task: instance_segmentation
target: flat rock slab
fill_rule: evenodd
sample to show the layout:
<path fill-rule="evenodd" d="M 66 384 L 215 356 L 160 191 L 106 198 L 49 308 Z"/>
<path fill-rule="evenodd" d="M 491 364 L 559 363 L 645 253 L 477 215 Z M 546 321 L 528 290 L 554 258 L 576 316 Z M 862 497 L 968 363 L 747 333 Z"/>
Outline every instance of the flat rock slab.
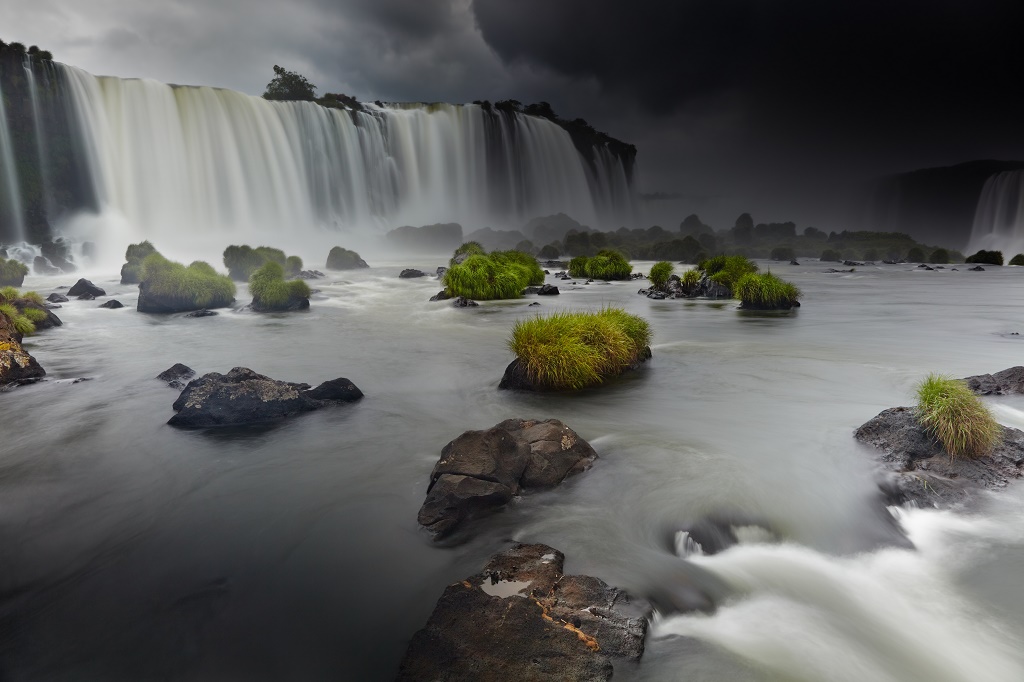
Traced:
<path fill-rule="evenodd" d="M 414 634 L 396 677 L 401 682 L 444 680 L 448 682 L 571 681 L 610 680 L 613 675 L 612 658 L 636 661 L 643 655 L 649 605 L 591 576 L 563 576 L 564 554 L 548 546 L 539 544 L 517 545 L 492 557 L 482 572 L 446 587 L 424 629 Z"/>
<path fill-rule="evenodd" d="M 880 486 L 892 504 L 912 503 L 922 507 L 946 508 L 968 503 L 979 490 L 998 490 L 1024 475 L 1024 432 L 1003 426 L 1003 440 L 989 455 L 977 458 L 951 458 L 940 443 L 916 420 L 914 407 L 898 407 L 885 410 L 856 430 L 855 439 L 880 451 L 879 460 L 887 474 Z"/>
<path fill-rule="evenodd" d="M 1015 395 L 1024 394 L 1024 366 L 1016 366 L 996 373 L 972 376 L 964 379 L 970 389 L 975 393 L 981 395 Z"/>
<path fill-rule="evenodd" d="M 347 379 L 341 378 L 326 382 L 312 390 L 308 384 L 287 382 L 275 380 L 243 367 L 235 367 L 228 374 L 208 373 L 188 384 L 173 405 L 176 414 L 167 422 L 172 426 L 203 427 L 254 424 L 271 422 L 322 408 L 328 405 L 359 400 L 364 394 Z"/>
<path fill-rule="evenodd" d="M 466 519 L 503 506 L 523 489 L 542 489 L 554 487 L 568 477 L 589 469 L 598 455 L 592 447 L 571 429 L 558 420 L 533 420 L 509 419 L 487 430 L 465 432 L 442 449 L 441 457 L 432 471 L 426 498 L 418 514 L 418 522 L 440 538 L 450 534 Z"/>

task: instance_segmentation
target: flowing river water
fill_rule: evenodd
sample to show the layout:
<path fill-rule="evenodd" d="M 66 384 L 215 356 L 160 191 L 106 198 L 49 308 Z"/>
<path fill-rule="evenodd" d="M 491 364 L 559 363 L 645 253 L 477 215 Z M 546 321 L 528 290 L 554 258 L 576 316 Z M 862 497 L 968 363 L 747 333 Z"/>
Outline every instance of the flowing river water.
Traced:
<path fill-rule="evenodd" d="M 853 441 L 853 429 L 887 407 L 911 404 L 914 384 L 932 370 L 962 377 L 1021 364 L 1024 343 L 1024 270 L 992 267 L 985 272 L 917 271 L 911 266 L 863 267 L 853 273 L 825 274 L 826 264 L 766 265 L 804 289 L 803 308 L 789 315 L 742 313 L 734 302 L 652 301 L 635 293 L 644 282 L 565 286 L 561 296 L 484 303 L 468 310 L 425 300 L 439 289 L 436 279 L 400 280 L 402 266 L 433 271 L 444 257 L 375 262 L 370 270 L 328 274 L 307 313 L 261 314 L 233 310 L 202 319 L 137 314 L 135 287 L 118 284 L 114 269 L 85 273 L 127 307 L 100 310 L 98 301 L 70 301 L 57 311 L 65 326 L 30 337 L 26 346 L 48 371 L 48 381 L 0 394 L 0 680 L 391 680 L 411 634 L 423 625 L 446 584 L 478 572 L 488 556 L 512 540 L 547 543 L 565 552 L 567 572 L 593 575 L 638 594 L 671 593 L 686 575 L 726 587 L 713 614 L 656 614 L 641 664 L 618 667 L 615 677 L 630 680 L 1024 680 L 1024 589 L 1024 484 L 987 496 L 971 515 L 914 509 L 896 515 L 916 549 L 898 546 L 893 522 L 877 510 L 872 452 Z M 434 545 L 415 523 L 431 469 L 448 440 L 512 417 L 562 419 L 601 454 L 593 469 L 551 491 L 524 496 L 503 512 L 470 525 L 468 541 L 450 546 Z M 560 309 L 592 309 L 615 304 L 650 320 L 654 358 L 641 370 L 598 389 L 570 395 L 503 392 L 496 385 L 511 357 L 504 344 L 515 319 Z M 244 365 L 274 378 L 311 383 L 346 376 L 365 392 L 364 400 L 260 429 L 193 431 L 166 426 L 177 393 L 152 377 L 178 361 L 204 373 Z M 678 556 L 674 531 L 715 511 L 758 518 L 780 537 L 752 533 L 739 545 L 715 556 Z M 1024 398 L 988 399 L 1002 423 L 1024 428 Z M 75 277 L 29 277 L 25 285 L 45 294 Z"/>

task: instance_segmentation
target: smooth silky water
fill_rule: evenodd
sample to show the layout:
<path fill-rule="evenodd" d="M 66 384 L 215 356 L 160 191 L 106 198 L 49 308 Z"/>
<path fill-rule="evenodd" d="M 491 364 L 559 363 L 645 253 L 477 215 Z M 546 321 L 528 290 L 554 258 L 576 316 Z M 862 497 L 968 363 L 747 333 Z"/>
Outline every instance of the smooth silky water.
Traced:
<path fill-rule="evenodd" d="M 445 258 L 409 258 L 313 282 L 321 290 L 306 313 L 266 314 L 225 310 L 210 319 L 136 313 L 136 287 L 118 285 L 114 270 L 87 273 L 126 309 L 100 310 L 98 301 L 69 301 L 58 312 L 65 326 L 30 337 L 26 346 L 48 371 L 48 381 L 0 394 L 0 633 L 0 680 L 391 679 L 412 633 L 422 627 L 445 585 L 479 571 L 487 557 L 513 540 L 546 543 L 565 552 L 567 572 L 594 575 L 639 594 L 672 593 L 691 580 L 716 586 L 723 598 L 714 614 L 657 614 L 640 666 L 618 666 L 616 678 L 643 680 L 1024 680 L 1024 591 L 1018 587 L 1024 568 L 1024 485 L 984 498 L 981 512 L 969 515 L 920 510 L 897 514 L 917 550 L 897 548 L 891 520 L 876 511 L 872 453 L 852 440 L 853 429 L 887 407 L 911 404 L 914 383 L 933 370 L 963 377 L 1020 364 L 1024 348 L 1024 271 L 1016 268 L 924 272 L 905 266 L 864 267 L 851 274 L 824 274 L 827 264 L 764 264 L 804 289 L 804 307 L 788 315 L 743 313 L 731 302 L 649 300 L 635 293 L 645 282 L 561 286 L 563 294 L 456 309 L 426 299 L 440 288 L 436 279 L 398 280 L 402 266 L 433 271 Z M 467 429 L 485 428 L 509 417 L 562 419 L 601 454 L 592 470 L 551 491 L 525 495 L 503 512 L 468 525 L 466 543 L 438 547 L 417 527 L 416 514 L 441 447 Z M 638 372 L 579 394 L 527 394 L 496 390 L 510 355 L 504 343 L 516 318 L 561 309 L 595 309 L 616 304 L 651 321 L 654 359 Z M 166 426 L 177 392 L 152 377 L 178 361 L 204 373 L 243 365 L 275 378 L 313 383 L 346 376 L 365 392 L 364 400 L 259 429 L 189 431 Z M 781 536 L 779 543 L 753 539 L 717 555 L 679 557 L 673 548 L 676 529 L 719 510 L 760 519 Z M 1024 427 L 1024 398 L 991 399 L 1001 422 Z M 28 277 L 26 286 L 45 294 L 74 277 Z"/>

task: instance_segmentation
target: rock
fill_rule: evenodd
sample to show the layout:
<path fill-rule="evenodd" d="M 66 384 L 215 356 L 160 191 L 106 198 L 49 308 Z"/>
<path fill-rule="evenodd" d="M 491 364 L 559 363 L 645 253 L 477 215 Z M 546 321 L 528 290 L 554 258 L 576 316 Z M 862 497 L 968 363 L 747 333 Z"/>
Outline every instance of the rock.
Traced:
<path fill-rule="evenodd" d="M 559 295 L 560 293 L 557 287 L 553 285 L 545 283 L 541 286 L 537 292 L 538 295 L 546 296 L 551 295 Z"/>
<path fill-rule="evenodd" d="M 106 296 L 105 290 L 95 285 L 89 280 L 82 278 L 68 290 L 67 296 L 81 296 L 85 294 L 89 294 L 94 297 Z"/>
<path fill-rule="evenodd" d="M 193 369 L 181 363 L 177 363 L 155 377 L 156 379 L 167 382 L 168 386 L 179 390 L 184 389 L 186 385 L 191 379 L 195 377 L 196 373 Z"/>
<path fill-rule="evenodd" d="M 115 309 L 122 308 L 125 306 L 116 299 L 112 299 L 104 303 L 99 306 L 100 308 Z"/>
<path fill-rule="evenodd" d="M 399 275 L 400 278 L 417 278 L 426 276 L 426 273 L 420 270 L 416 269 L 403 269 Z"/>
<path fill-rule="evenodd" d="M 518 544 L 493 556 L 482 572 L 446 587 L 425 627 L 413 635 L 399 669 L 398 682 L 444 680 L 448 682 L 571 681 L 611 680 L 613 672 L 612 658 L 636 662 L 643 655 L 649 605 L 591 576 L 563 576 L 564 554 L 548 546 Z"/>
<path fill-rule="evenodd" d="M 920 264 L 917 269 L 922 269 L 928 271 L 933 271 L 936 269 L 925 264 Z"/>
<path fill-rule="evenodd" d="M 60 303 L 69 301 L 68 297 L 58 293 L 51 293 L 46 300 L 52 303 Z"/>
<path fill-rule="evenodd" d="M 199 318 L 204 317 L 215 316 L 219 314 L 218 312 L 207 309 L 201 309 L 194 311 L 190 312 L 184 315 L 184 317 L 189 318 Z"/>
<path fill-rule="evenodd" d="M 979 265 L 974 266 L 976 267 L 969 268 L 966 270 L 971 271 L 986 271 L 984 270 L 986 269 Z"/>
<path fill-rule="evenodd" d="M 540 286 L 528 286 L 523 290 L 522 295 L 524 296 L 536 294 L 540 291 Z"/>
<path fill-rule="evenodd" d="M 256 298 L 253 299 L 249 307 L 256 312 L 279 312 L 296 311 L 309 309 L 310 305 L 309 297 L 291 295 L 283 306 L 266 307 L 258 302 Z"/>
<path fill-rule="evenodd" d="M 430 297 L 429 301 L 433 302 L 440 301 L 449 300 L 451 297 L 447 294 L 445 290 L 442 290 L 435 295 Z"/>
<path fill-rule="evenodd" d="M 1024 474 L 1024 432 L 1003 426 L 1003 438 L 990 455 L 976 458 L 951 458 L 939 442 L 920 425 L 911 407 L 897 407 L 885 410 L 856 430 L 855 439 L 880 451 L 879 459 L 886 474 L 878 484 L 890 504 L 913 503 L 923 507 L 945 508 L 969 502 L 978 491 L 985 489 L 1001 489 Z"/>
<path fill-rule="evenodd" d="M 33 383 L 41 379 L 46 373 L 33 356 L 26 352 L 21 345 L 22 335 L 18 333 L 5 315 L 0 314 L 0 387 Z"/>
<path fill-rule="evenodd" d="M 483 512 L 503 506 L 523 489 L 541 489 L 554 487 L 568 477 L 590 468 L 597 456 L 592 447 L 570 428 L 554 418 L 544 421 L 509 419 L 485 431 L 467 431 L 444 447 L 439 460 L 432 471 L 426 497 L 418 515 L 418 522 L 439 538 L 449 535 L 464 521 Z"/>
<path fill-rule="evenodd" d="M 53 275 L 61 273 L 61 269 L 50 264 L 50 263 L 44 256 L 35 256 L 33 262 L 33 272 L 38 275 Z"/>
<path fill-rule="evenodd" d="M 850 267 L 863 267 L 865 264 L 862 262 L 858 262 L 850 260 L 844 260 L 843 265 Z"/>
<path fill-rule="evenodd" d="M 968 377 L 963 380 L 974 393 L 981 395 L 1013 395 L 1024 394 L 1024 366 L 1016 366 L 993 374 L 987 374 Z"/>
<path fill-rule="evenodd" d="M 480 305 L 475 301 L 462 296 L 452 299 L 452 306 L 458 308 L 474 307 L 478 307 Z"/>
<path fill-rule="evenodd" d="M 177 413 L 167 422 L 171 425 L 193 427 L 252 424 L 270 422 L 322 408 L 328 405 L 358 400 L 363 394 L 345 378 L 323 383 L 311 391 L 308 384 L 292 383 L 275 380 L 243 367 L 234 367 L 227 375 L 211 372 L 190 383 L 172 406 Z"/>
<path fill-rule="evenodd" d="M 438 266 L 435 273 L 437 279 L 443 279 L 444 276 L 448 269 L 449 268 L 442 266 Z"/>
<path fill-rule="evenodd" d="M 645 291 L 646 295 L 649 299 L 658 300 L 663 300 L 669 297 L 664 291 L 660 291 L 656 289 L 652 288 Z"/>
<path fill-rule="evenodd" d="M 541 304 L 538 302 L 533 302 L 529 304 L 528 307 L 536 306 L 540 306 Z"/>
<path fill-rule="evenodd" d="M 500 382 L 498 388 L 500 389 L 544 391 L 551 390 L 546 387 L 538 386 L 534 385 L 527 375 L 525 369 L 521 366 L 518 357 L 508 365 Z M 621 370 L 624 372 L 637 369 L 647 360 L 651 358 L 652 354 L 649 346 L 644 348 L 637 360 L 631 365 Z"/>
<path fill-rule="evenodd" d="M 76 297 L 78 301 L 79 300 L 95 300 L 96 297 L 93 294 L 89 293 L 85 293 Z"/>
<path fill-rule="evenodd" d="M 800 264 L 799 262 L 794 259 L 790 261 L 790 265 L 799 266 Z"/>
<path fill-rule="evenodd" d="M 77 270 L 76 266 L 71 262 L 72 258 L 72 251 L 71 244 L 62 238 L 57 238 L 56 240 L 48 241 L 43 241 L 40 245 L 41 254 L 54 266 L 55 266 L 65 273 L 71 273 Z"/>
<path fill-rule="evenodd" d="M 317 279 L 325 277 L 325 274 L 319 271 L 315 270 L 301 270 L 297 276 L 299 279 L 308 280 Z"/>

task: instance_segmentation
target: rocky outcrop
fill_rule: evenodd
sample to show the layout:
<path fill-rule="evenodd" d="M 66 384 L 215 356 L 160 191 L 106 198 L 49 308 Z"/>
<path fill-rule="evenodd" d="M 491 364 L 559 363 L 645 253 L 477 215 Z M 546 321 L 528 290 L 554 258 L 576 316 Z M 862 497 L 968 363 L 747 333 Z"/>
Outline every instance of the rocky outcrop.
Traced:
<path fill-rule="evenodd" d="M 46 372 L 32 356 L 21 347 L 22 335 L 16 332 L 9 319 L 4 315 L 0 313 L 0 388 L 12 385 L 18 385 L 36 382 L 45 376 Z"/>
<path fill-rule="evenodd" d="M 524 295 L 529 295 L 533 294 L 540 295 L 559 295 L 560 293 L 558 287 L 550 284 L 546 283 L 540 286 L 531 286 L 526 288 L 523 292 Z"/>
<path fill-rule="evenodd" d="M 431 474 L 426 498 L 418 514 L 419 523 L 440 538 L 450 534 L 464 521 L 483 512 L 492 511 L 503 506 L 524 489 L 532 490 L 554 487 L 567 477 L 590 468 L 597 455 L 591 446 L 568 427 L 556 419 L 542 421 L 509 419 L 487 430 L 466 432 L 445 446 Z"/>
<path fill-rule="evenodd" d="M 167 423 L 175 426 L 200 427 L 253 424 L 271 422 L 322 408 L 328 405 L 359 400 L 364 394 L 347 379 L 341 378 L 326 382 L 311 390 L 309 384 L 278 381 L 243 367 L 235 367 L 225 375 L 214 372 L 206 374 L 188 384 L 173 405 L 176 414 Z"/>
<path fill-rule="evenodd" d="M 427 275 L 423 271 L 416 269 L 403 269 L 398 276 L 401 278 L 415 278 L 424 277 Z"/>
<path fill-rule="evenodd" d="M 68 297 L 58 293 L 54 292 L 49 295 L 46 300 L 52 303 L 61 303 L 69 301 Z"/>
<path fill-rule="evenodd" d="M 965 378 L 964 381 L 973 392 L 980 395 L 1013 395 L 1024 394 L 1024 366 L 1016 366 L 993 374 L 978 375 Z"/>
<path fill-rule="evenodd" d="M 498 388 L 505 390 L 527 390 L 540 391 L 557 390 L 544 386 L 538 386 L 531 380 L 525 368 L 517 357 L 507 366 Z M 622 373 L 635 370 L 652 357 L 651 349 L 648 345 L 639 354 L 636 360 L 630 365 L 622 369 Z"/>
<path fill-rule="evenodd" d="M 94 297 L 106 296 L 105 290 L 97 286 L 87 279 L 81 278 L 69 290 L 67 296 L 80 296 L 88 294 Z"/>
<path fill-rule="evenodd" d="M 444 680 L 448 682 L 571 681 L 611 680 L 614 659 L 638 662 L 643 653 L 649 605 L 593 577 L 563 575 L 564 554 L 548 546 L 539 544 L 518 544 L 492 557 L 482 572 L 446 587 L 425 627 L 414 635 L 399 668 L 398 682 Z"/>
<path fill-rule="evenodd" d="M 453 297 L 449 296 L 445 290 L 441 290 L 435 295 L 430 297 L 429 301 L 434 302 L 448 300 Z"/>
<path fill-rule="evenodd" d="M 195 377 L 196 373 L 193 369 L 181 363 L 177 363 L 155 377 L 157 379 L 166 382 L 168 386 L 179 390 L 184 389 L 188 382 Z"/>
<path fill-rule="evenodd" d="M 110 299 L 112 300 L 107 301 L 99 306 L 97 306 L 101 308 L 112 309 L 117 309 L 125 307 L 121 302 L 115 299 Z"/>
<path fill-rule="evenodd" d="M 458 296 L 453 299 L 451 305 L 456 308 L 477 307 L 479 306 L 479 303 L 471 299 L 462 296 Z"/>
<path fill-rule="evenodd" d="M 1003 426 L 1003 441 L 988 455 L 975 458 L 951 458 L 939 442 L 929 434 L 916 418 L 914 407 L 896 407 L 884 411 L 858 428 L 854 434 L 857 440 L 878 450 L 878 457 L 885 473 L 879 485 L 891 504 L 915 504 L 919 506 L 944 508 L 969 502 L 978 491 L 1000 489 L 1024 475 L 1024 432 Z"/>

